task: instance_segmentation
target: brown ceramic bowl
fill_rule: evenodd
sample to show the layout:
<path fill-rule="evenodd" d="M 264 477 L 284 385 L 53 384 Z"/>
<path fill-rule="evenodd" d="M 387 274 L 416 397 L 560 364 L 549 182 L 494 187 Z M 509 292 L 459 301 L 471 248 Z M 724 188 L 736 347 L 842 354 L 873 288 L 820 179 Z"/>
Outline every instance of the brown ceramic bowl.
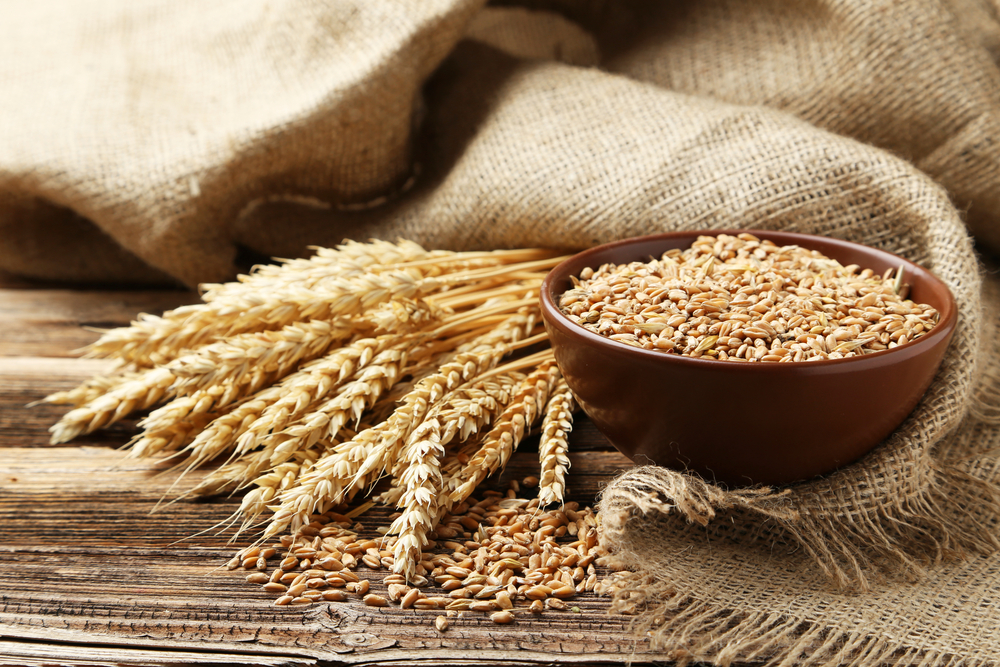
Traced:
<path fill-rule="evenodd" d="M 956 305 L 947 287 L 927 270 L 888 252 L 840 240 L 810 235 L 752 230 L 755 235 L 781 245 L 797 245 L 819 251 L 845 265 L 854 264 L 880 272 L 903 265 L 912 300 L 932 305 L 940 312 L 940 323 L 924 336 L 894 349 L 843 359 L 793 363 L 738 363 L 692 358 L 633 347 L 590 332 L 567 319 L 558 309 L 559 296 L 571 286 L 570 276 L 606 263 L 625 263 L 658 257 L 669 248 L 688 248 L 698 235 L 736 234 L 746 230 L 677 232 L 631 239 L 599 246 L 571 257 L 553 269 L 542 284 L 541 309 L 558 364 L 586 414 L 620 451 L 637 463 L 649 463 L 696 472 L 705 478 L 729 486 L 788 483 L 827 473 L 855 461 L 885 439 L 908 416 L 933 379 L 956 325 Z"/>

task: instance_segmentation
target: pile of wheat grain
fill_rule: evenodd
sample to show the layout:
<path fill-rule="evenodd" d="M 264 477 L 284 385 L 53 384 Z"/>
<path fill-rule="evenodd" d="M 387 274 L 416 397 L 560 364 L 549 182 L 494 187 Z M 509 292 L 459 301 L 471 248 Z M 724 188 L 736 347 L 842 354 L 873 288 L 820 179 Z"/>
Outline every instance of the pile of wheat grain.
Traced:
<path fill-rule="evenodd" d="M 673 249 L 650 261 L 583 269 L 573 288 L 560 296 L 560 309 L 571 320 L 589 330 L 628 345 L 691 357 L 741 362 L 793 362 L 846 358 L 893 348 L 923 336 L 937 324 L 940 315 L 933 307 L 908 300 L 902 268 L 880 275 L 856 265 L 844 266 L 819 252 L 797 246 L 780 246 L 747 233 L 737 235 L 701 236 L 687 250 Z"/>
<path fill-rule="evenodd" d="M 466 612 L 488 614 L 495 623 L 510 623 L 519 613 L 540 614 L 547 610 L 582 611 L 565 601 L 585 591 L 592 592 L 598 587 L 597 558 L 606 555 L 598 543 L 597 520 L 592 510 L 572 502 L 546 511 L 537 499 L 518 498 L 519 483 L 512 479 L 506 495 L 496 491 L 484 491 L 481 500 L 471 496 L 441 519 L 409 579 L 400 574 L 372 577 L 377 571 L 394 569 L 393 535 L 382 539 L 365 538 L 356 519 L 366 508 L 337 508 L 315 516 L 294 535 L 283 535 L 270 545 L 257 545 L 240 551 L 229 563 L 229 568 L 249 570 L 247 581 L 276 596 L 276 606 L 357 600 L 374 607 L 391 606 L 444 613 L 436 621 L 439 630 L 444 631 L 453 617 Z M 535 476 L 523 480 L 528 488 L 538 484 Z"/>
<path fill-rule="evenodd" d="M 376 498 L 401 510 L 390 528 L 393 571 L 411 581 L 434 531 L 463 504 L 486 477 L 502 469 L 534 422 L 541 420 L 539 504 L 562 502 L 568 465 L 567 435 L 572 423 L 572 397 L 556 366 L 539 322 L 538 293 L 545 272 L 562 259 L 542 250 L 467 252 L 428 251 L 410 242 L 345 243 L 336 249 L 319 249 L 313 258 L 260 267 L 233 283 L 203 286 L 203 303 L 174 309 L 161 316 L 143 315 L 129 327 L 109 331 L 87 349 L 88 356 L 120 360 L 117 371 L 45 400 L 77 406 L 52 427 L 52 442 L 63 442 L 107 425 L 131 413 L 156 407 L 139 422 L 143 430 L 130 444 L 132 456 L 169 456 L 188 469 L 213 461 L 223 461 L 191 493 L 205 495 L 248 489 L 239 511 L 243 530 L 264 518 L 263 541 L 287 532 L 299 536 L 319 516 L 369 490 L 382 478 L 392 481 Z"/>

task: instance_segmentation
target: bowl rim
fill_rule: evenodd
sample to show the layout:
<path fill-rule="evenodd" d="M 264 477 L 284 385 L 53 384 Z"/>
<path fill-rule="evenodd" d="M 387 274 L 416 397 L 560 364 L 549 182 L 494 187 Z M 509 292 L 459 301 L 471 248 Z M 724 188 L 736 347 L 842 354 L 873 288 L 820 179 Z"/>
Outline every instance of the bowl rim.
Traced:
<path fill-rule="evenodd" d="M 957 304 L 949 287 L 928 269 L 889 251 L 837 238 L 806 233 L 759 229 L 708 229 L 704 230 L 682 230 L 627 238 L 595 246 L 572 255 L 551 269 L 543 279 L 539 298 L 542 315 L 546 322 L 558 327 L 571 336 L 577 336 L 595 345 L 607 345 L 609 350 L 660 363 L 693 364 L 692 368 L 706 365 L 712 369 L 731 368 L 736 372 L 771 372 L 786 373 L 795 368 L 818 368 L 861 363 L 881 365 L 887 355 L 900 360 L 899 352 L 907 352 L 903 357 L 911 357 L 951 336 L 957 324 Z M 803 241 L 784 245 L 798 245 L 809 249 L 809 239 L 821 239 L 823 243 L 848 248 L 860 248 L 866 252 L 884 255 L 903 265 L 908 270 L 913 267 L 942 288 L 946 298 L 942 307 L 935 306 L 940 316 L 938 324 L 926 335 L 891 349 L 877 351 L 860 356 L 835 359 L 819 359 L 788 364 L 774 363 L 728 363 L 713 359 L 695 358 L 632 346 L 592 332 L 573 322 L 560 310 L 554 297 L 555 283 L 570 277 L 569 266 L 581 264 L 577 271 L 586 266 L 595 268 L 604 262 L 581 263 L 591 257 L 618 248 L 634 244 L 689 237 L 693 240 L 699 236 L 736 235 L 746 233 L 777 242 L 776 237 Z"/>

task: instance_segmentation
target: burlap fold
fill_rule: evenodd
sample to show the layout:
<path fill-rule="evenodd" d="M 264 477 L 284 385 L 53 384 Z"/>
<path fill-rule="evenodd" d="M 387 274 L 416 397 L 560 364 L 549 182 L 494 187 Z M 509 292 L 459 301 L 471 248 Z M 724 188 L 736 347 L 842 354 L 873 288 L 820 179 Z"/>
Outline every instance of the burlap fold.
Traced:
<path fill-rule="evenodd" d="M 0 269 L 48 279 L 212 282 L 231 276 L 237 251 L 292 257 L 349 238 L 405 236 L 431 246 L 464 249 L 541 245 L 573 249 L 634 235 L 679 229 L 751 227 L 823 234 L 888 249 L 931 269 L 953 290 L 960 312 L 954 340 L 932 388 L 902 427 L 866 459 L 824 478 L 777 489 L 724 490 L 680 473 L 644 467 L 609 484 L 601 499 L 605 542 L 633 572 L 624 579 L 614 604 L 637 611 L 637 628 L 680 660 L 801 662 L 809 664 L 986 664 L 1000 653 L 1000 616 L 978 600 L 999 587 L 997 449 L 1000 432 L 1000 284 L 990 276 L 984 289 L 969 229 L 986 248 L 1000 249 L 999 26 L 996 7 L 983 0 L 620 2 L 552 0 L 484 9 L 476 0 L 245 3 L 42 1 L 21 6 L 0 29 Z"/>

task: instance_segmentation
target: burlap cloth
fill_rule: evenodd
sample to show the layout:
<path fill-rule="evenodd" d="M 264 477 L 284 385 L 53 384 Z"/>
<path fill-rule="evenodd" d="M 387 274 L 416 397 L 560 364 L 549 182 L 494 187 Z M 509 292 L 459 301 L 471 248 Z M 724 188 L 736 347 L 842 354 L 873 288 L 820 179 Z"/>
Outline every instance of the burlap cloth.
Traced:
<path fill-rule="evenodd" d="M 970 233 L 987 253 L 1000 250 L 1000 20 L 992 0 L 706 0 L 610 3 L 560 0 L 483 8 L 483 0 L 219 0 L 41 0 L 7 5 L 0 27 L 0 270 L 40 278 L 93 282 L 194 283 L 230 278 L 241 260 L 259 255 L 294 256 L 348 238 L 405 236 L 432 246 L 462 249 L 544 245 L 572 249 L 632 235 L 683 228 L 754 227 L 821 233 L 889 249 L 932 269 L 950 286 L 959 304 L 959 327 L 939 377 L 907 423 L 867 458 L 829 477 L 771 491 L 725 491 L 684 475 L 649 468 L 628 472 L 606 488 L 601 501 L 606 544 L 632 569 L 615 605 L 636 608 L 637 629 L 679 659 L 797 662 L 805 664 L 991 664 L 1000 661 L 1000 528 L 1000 279 L 980 272 Z M 740 418 L 717 424 L 739 436 Z"/>

